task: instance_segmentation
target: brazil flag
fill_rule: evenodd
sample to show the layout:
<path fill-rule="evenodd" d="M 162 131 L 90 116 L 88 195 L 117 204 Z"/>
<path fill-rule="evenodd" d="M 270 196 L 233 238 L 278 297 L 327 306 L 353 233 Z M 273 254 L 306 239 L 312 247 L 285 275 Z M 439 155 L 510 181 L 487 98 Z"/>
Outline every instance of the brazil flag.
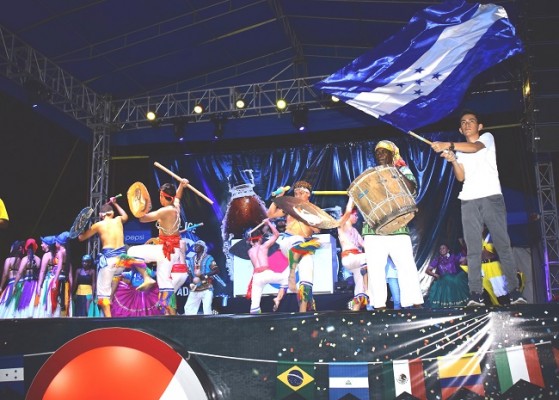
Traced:
<path fill-rule="evenodd" d="M 277 374 L 277 380 L 276 399 L 287 399 L 291 400 L 300 399 L 314 399 L 315 390 L 314 367 L 314 363 L 298 363 L 278 361 Z"/>

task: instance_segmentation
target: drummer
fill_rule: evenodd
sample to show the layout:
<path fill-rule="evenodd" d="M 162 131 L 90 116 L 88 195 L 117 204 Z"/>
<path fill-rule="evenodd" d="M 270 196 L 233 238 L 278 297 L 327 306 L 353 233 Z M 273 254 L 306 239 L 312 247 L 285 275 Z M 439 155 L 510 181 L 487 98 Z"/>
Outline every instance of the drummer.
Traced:
<path fill-rule="evenodd" d="M 123 268 L 117 265 L 120 256 L 127 253 L 124 243 L 123 225 L 128 219 L 128 215 L 117 202 L 115 197 L 111 197 L 108 203 L 101 206 L 99 216 L 101 220 L 94 224 L 87 230 L 78 236 L 79 241 L 85 241 L 97 233 L 101 241 L 102 248 L 98 257 L 98 271 L 96 288 L 98 303 L 105 317 L 111 317 L 111 301 L 117 282 L 113 282 L 113 277 L 121 275 Z M 118 211 L 119 215 L 115 217 L 113 207 Z"/>
<path fill-rule="evenodd" d="M 370 225 L 364 222 L 362 232 L 364 239 L 364 248 L 366 256 L 368 269 L 368 293 L 372 306 L 376 309 L 386 309 L 387 292 L 385 266 L 390 255 L 398 273 L 398 280 L 401 296 L 401 307 L 421 307 L 424 301 L 421 292 L 418 273 L 414 258 L 412 244 L 407 225 L 403 226 L 392 233 L 387 235 L 378 234 Z M 378 168 L 387 167 L 395 168 L 401 176 L 411 195 L 416 196 L 417 183 L 413 174 L 400 155 L 398 147 L 392 142 L 387 140 L 382 140 L 375 146 L 375 158 Z"/>
<path fill-rule="evenodd" d="M 313 297 L 314 264 L 313 257 L 314 252 L 320 247 L 320 242 L 318 238 L 313 238 L 312 235 L 319 232 L 319 228 L 313 227 L 298 220 L 277 207 L 273 202 L 266 213 L 270 219 L 286 216 L 286 228 L 283 234 L 284 237 L 280 244 L 281 251 L 289 259 L 289 289 L 293 292 L 297 292 L 299 307 L 300 312 L 310 311 L 316 309 Z M 305 181 L 297 181 L 294 185 L 294 197 L 308 203 L 311 193 L 312 185 Z M 298 292 L 295 276 L 296 268 L 299 272 L 299 285 Z M 282 191 L 278 196 L 283 196 L 285 192 Z"/>
<path fill-rule="evenodd" d="M 181 222 L 180 214 L 181 208 L 180 201 L 184 189 L 190 182 L 186 179 L 182 179 L 178 189 L 172 183 L 165 183 L 160 188 L 159 197 L 161 206 L 158 210 L 147 213 L 139 218 L 140 222 L 155 222 L 159 232 L 157 244 L 148 244 L 130 247 L 127 252 L 129 256 L 142 259 L 147 263 L 156 261 L 157 267 L 157 283 L 159 287 L 159 306 L 165 309 L 165 315 L 176 315 L 176 310 L 170 303 L 171 297 L 176 290 L 183 285 L 187 277 L 185 258 L 186 247 L 179 233 Z"/>

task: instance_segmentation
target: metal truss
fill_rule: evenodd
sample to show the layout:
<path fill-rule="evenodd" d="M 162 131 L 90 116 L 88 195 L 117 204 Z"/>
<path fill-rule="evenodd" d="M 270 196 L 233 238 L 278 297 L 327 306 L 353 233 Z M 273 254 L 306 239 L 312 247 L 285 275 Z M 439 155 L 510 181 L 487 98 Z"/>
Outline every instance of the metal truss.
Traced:
<path fill-rule="evenodd" d="M 107 201 L 108 195 L 108 191 L 110 151 L 110 130 L 108 124 L 99 124 L 93 127 L 93 138 L 92 161 L 90 188 L 90 207 L 98 211 L 101 205 Z M 98 254 L 100 250 L 99 239 L 88 241 L 88 248 L 89 254 Z"/>
<path fill-rule="evenodd" d="M 313 89 L 313 85 L 325 77 L 320 76 L 251 84 L 237 86 L 198 90 L 117 100 L 110 101 L 112 111 L 111 124 L 121 130 L 131 130 L 152 127 L 152 123 L 145 118 L 148 111 L 155 112 L 159 123 L 173 123 L 176 118 L 189 118 L 191 122 L 203 122 L 210 121 L 214 118 L 233 116 L 240 118 L 256 117 L 270 115 L 276 115 L 280 112 L 276 106 L 277 99 L 284 99 L 289 106 L 304 106 L 308 109 L 322 109 L 332 104 L 330 98 L 319 94 Z M 234 104 L 240 97 L 244 100 L 246 105 L 244 109 L 237 109 Z M 204 112 L 196 115 L 193 111 L 196 105 L 200 105 L 204 108 Z"/>
<path fill-rule="evenodd" d="M 73 118 L 86 124 L 104 121 L 105 105 L 106 101 L 93 91 L 54 63 L 26 44 L 19 38 L 0 26 L 0 74 L 29 90 L 35 91 L 40 88 L 45 100 Z"/>
<path fill-rule="evenodd" d="M 538 191 L 538 198 L 541 215 L 541 223 L 543 247 L 543 260 L 545 271 L 547 295 L 548 300 L 559 299 L 559 227 L 557 215 L 557 206 L 554 181 L 553 166 L 551 161 L 538 160 L 535 165 Z"/>

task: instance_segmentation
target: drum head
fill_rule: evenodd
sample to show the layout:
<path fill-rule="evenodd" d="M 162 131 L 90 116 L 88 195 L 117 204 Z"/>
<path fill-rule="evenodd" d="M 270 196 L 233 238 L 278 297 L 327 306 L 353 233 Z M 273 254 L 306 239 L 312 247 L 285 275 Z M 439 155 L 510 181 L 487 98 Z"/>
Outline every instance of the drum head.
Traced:
<path fill-rule="evenodd" d="M 127 196 L 129 207 L 131 212 L 136 218 L 140 218 L 146 214 L 150 211 L 152 206 L 150 197 L 146 187 L 143 183 L 139 182 L 134 182 L 130 187 L 127 192 Z"/>
<path fill-rule="evenodd" d="M 69 231 L 69 238 L 74 239 L 76 238 L 85 231 L 88 224 L 94 212 L 93 208 L 89 207 L 84 207 L 80 212 L 75 219 Z"/>
<path fill-rule="evenodd" d="M 281 196 L 273 199 L 276 206 L 292 217 L 312 227 L 315 227 L 321 229 L 331 229 L 339 227 L 339 223 L 327 213 L 313 204 L 299 199 L 292 196 Z"/>

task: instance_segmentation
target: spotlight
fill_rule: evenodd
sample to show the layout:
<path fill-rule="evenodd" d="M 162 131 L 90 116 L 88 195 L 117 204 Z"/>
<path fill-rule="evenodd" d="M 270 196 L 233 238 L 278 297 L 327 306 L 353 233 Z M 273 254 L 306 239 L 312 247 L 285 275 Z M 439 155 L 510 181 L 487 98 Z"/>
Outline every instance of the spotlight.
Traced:
<path fill-rule="evenodd" d="M 194 106 L 193 111 L 196 114 L 202 114 L 204 112 L 204 108 L 202 104 L 199 103 Z"/>
<path fill-rule="evenodd" d="M 276 102 L 276 106 L 279 111 L 284 111 L 287 107 L 287 102 L 283 99 L 278 99 Z"/>
<path fill-rule="evenodd" d="M 244 99 L 242 98 L 238 98 L 235 103 L 236 108 L 239 109 L 244 109 L 246 107 L 246 103 Z"/>
<path fill-rule="evenodd" d="M 173 122 L 174 133 L 179 142 L 183 142 L 185 139 L 185 130 L 188 120 L 187 118 L 175 118 Z"/>
<path fill-rule="evenodd" d="M 337 103 L 341 100 L 339 98 L 333 95 L 331 96 L 331 100 L 333 103 Z"/>
<path fill-rule="evenodd" d="M 224 116 L 220 114 L 220 115 L 216 116 L 211 119 L 214 124 L 214 140 L 218 140 L 222 138 L 224 133 L 224 125 L 227 121 L 227 117 Z"/>
<path fill-rule="evenodd" d="M 27 79 L 24 83 L 25 90 L 27 91 L 28 98 L 31 103 L 33 108 L 37 108 L 40 103 L 47 102 L 51 101 L 52 93 L 48 87 L 42 82 L 38 80 L 34 79 Z"/>
<path fill-rule="evenodd" d="M 151 111 L 149 111 L 146 113 L 146 117 L 148 121 L 155 121 L 157 117 L 155 112 Z"/>
<path fill-rule="evenodd" d="M 307 129 L 308 119 L 308 111 L 307 107 L 303 106 L 299 106 L 299 107 L 292 111 L 292 122 L 294 126 L 297 130 L 301 132 L 306 130 Z"/>

